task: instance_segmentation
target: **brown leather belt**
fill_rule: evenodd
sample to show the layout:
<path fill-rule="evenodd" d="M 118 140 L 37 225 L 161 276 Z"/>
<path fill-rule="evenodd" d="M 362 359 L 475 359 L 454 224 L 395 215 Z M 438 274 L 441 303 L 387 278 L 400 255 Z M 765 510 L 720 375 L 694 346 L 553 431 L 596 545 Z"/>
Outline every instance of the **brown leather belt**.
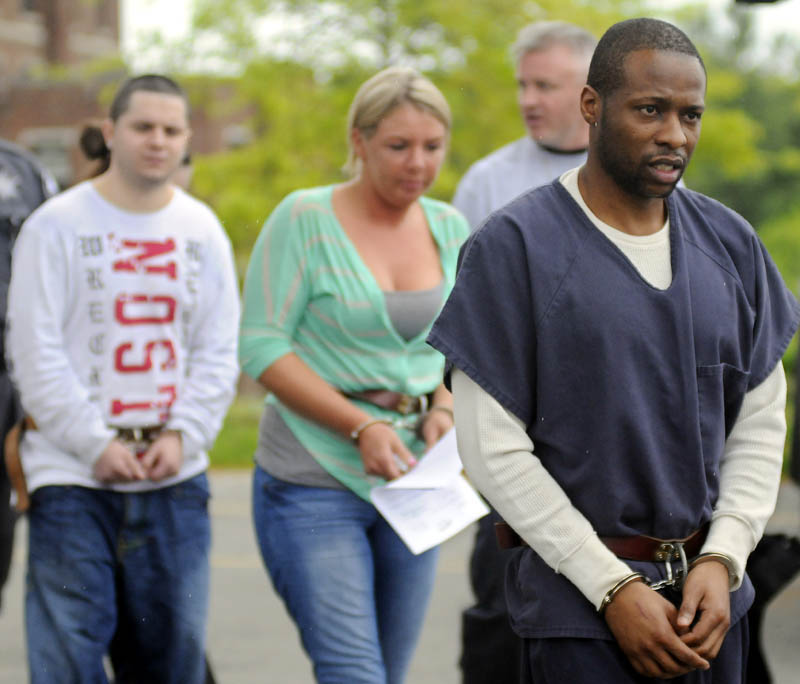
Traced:
<path fill-rule="evenodd" d="M 152 443 L 164 429 L 164 424 L 148 426 L 130 428 L 122 428 L 110 426 L 117 431 L 117 438 L 124 442 L 141 442 Z"/>
<path fill-rule="evenodd" d="M 628 560 L 648 562 L 662 562 L 668 560 L 673 553 L 672 549 L 677 545 L 682 545 L 687 558 L 698 555 L 707 536 L 708 523 L 687 537 L 680 539 L 660 539 L 644 535 L 617 537 L 610 537 L 600 536 L 600 540 L 619 558 Z M 506 522 L 496 522 L 495 529 L 498 546 L 502 549 L 514 548 L 528 545 Z"/>
<path fill-rule="evenodd" d="M 165 428 L 164 424 L 158 425 L 135 427 L 128 428 L 124 427 L 109 426 L 117 431 L 117 439 L 132 451 L 136 455 L 140 457 L 146 452 L 155 440 L 162 432 Z"/>
<path fill-rule="evenodd" d="M 367 402 L 384 409 L 394 411 L 403 415 L 407 415 L 425 412 L 431 404 L 432 395 L 415 396 L 389 390 L 377 389 L 354 392 L 341 391 L 345 396 L 351 399 Z"/>

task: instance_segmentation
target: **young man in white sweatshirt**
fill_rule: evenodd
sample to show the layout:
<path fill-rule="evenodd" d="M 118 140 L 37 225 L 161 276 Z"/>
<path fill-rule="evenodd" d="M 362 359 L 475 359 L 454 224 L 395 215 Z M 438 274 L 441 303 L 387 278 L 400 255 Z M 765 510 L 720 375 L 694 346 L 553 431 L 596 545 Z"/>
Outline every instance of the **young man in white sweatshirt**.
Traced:
<path fill-rule="evenodd" d="M 118 681 L 202 682 L 209 575 L 208 449 L 212 444 L 234 393 L 239 306 L 231 246 L 213 211 L 172 184 L 171 177 L 183 158 L 190 135 L 187 98 L 178 85 L 164 76 L 148 75 L 126 80 L 116 95 L 102 130 L 112 156 L 108 171 L 49 200 L 26 221 L 15 246 L 9 300 L 8 354 L 29 425 L 19 448 L 31 498 L 26 616 L 30 681 L 104 681 L 103 658 L 116 641 L 125 645 L 114 660 Z"/>

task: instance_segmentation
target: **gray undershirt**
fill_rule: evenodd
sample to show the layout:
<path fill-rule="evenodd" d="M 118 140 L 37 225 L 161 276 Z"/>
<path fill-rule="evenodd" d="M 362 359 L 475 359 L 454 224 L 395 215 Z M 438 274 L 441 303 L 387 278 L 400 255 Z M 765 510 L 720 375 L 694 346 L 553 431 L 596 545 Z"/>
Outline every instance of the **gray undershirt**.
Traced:
<path fill-rule="evenodd" d="M 300 442 L 286 424 L 274 405 L 267 404 L 260 420 L 258 442 L 255 454 L 255 461 L 264 470 L 277 479 L 299 485 L 340 489 L 348 489 L 326 471 Z M 385 303 L 390 320 L 397 333 L 407 342 L 423 332 L 439 312 L 444 298 L 444 280 L 433 288 L 424 290 L 384 292 Z"/>
<path fill-rule="evenodd" d="M 444 298 L 444 284 L 442 280 L 436 287 L 424 290 L 402 291 L 384 291 L 384 298 L 387 311 L 393 327 L 402 338 L 409 341 L 424 331 L 439 312 Z"/>

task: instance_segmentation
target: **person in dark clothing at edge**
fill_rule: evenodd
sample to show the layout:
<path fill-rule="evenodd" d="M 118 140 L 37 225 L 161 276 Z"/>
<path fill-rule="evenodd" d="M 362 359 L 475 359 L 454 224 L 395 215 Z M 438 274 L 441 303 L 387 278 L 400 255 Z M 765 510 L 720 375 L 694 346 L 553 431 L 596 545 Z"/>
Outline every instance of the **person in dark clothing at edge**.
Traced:
<path fill-rule="evenodd" d="M 30 154 L 10 142 L 0 139 L 0 451 L 2 451 L 6 433 L 21 419 L 21 407 L 7 372 L 4 351 L 6 305 L 11 263 L 11 248 L 21 225 L 30 213 L 58 190 L 56 181 Z M 4 453 L 0 459 L 0 592 L 4 587 L 9 575 L 14 539 L 14 531 L 17 515 L 9 503 L 11 486 L 6 469 Z"/>
<path fill-rule="evenodd" d="M 773 680 L 766 653 L 762 647 L 764 617 L 768 607 L 794 579 L 800 572 L 800 537 L 780 532 L 763 535 L 758 544 L 748 558 L 746 569 L 755 590 L 754 601 L 748 612 L 750 642 L 747 660 L 747 681 L 752 684 L 772 684 Z M 789 472 L 796 484 L 800 485 L 800 411 L 798 407 L 797 390 L 795 390 L 795 408 L 789 464 Z M 795 388 L 800 387 L 800 365 L 795 360 Z"/>
<path fill-rule="evenodd" d="M 785 432 L 785 378 L 781 359 L 798 325 L 800 309 L 751 226 L 737 214 L 711 199 L 677 185 L 698 140 L 706 87 L 704 62 L 687 36 L 669 23 L 643 17 L 613 25 L 597 44 L 580 107 L 591 130 L 587 163 L 550 184 L 524 194 L 493 216 L 462 248 L 457 282 L 428 340 L 445 355 L 454 398 L 459 451 L 469 476 L 527 547 L 509 563 L 506 590 L 513 629 L 524 639 L 523 682 L 621 683 L 670 678 L 682 683 L 743 683 L 748 637 L 746 613 L 754 594 L 744 567 L 773 509 L 778 490 Z"/>

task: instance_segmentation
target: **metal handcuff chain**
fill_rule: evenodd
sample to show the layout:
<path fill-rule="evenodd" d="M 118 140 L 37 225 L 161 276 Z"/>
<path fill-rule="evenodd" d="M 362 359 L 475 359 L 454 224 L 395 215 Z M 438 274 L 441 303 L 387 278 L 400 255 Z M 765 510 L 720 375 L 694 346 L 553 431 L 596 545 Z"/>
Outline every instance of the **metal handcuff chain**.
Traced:
<path fill-rule="evenodd" d="M 689 567 L 683 543 L 681 542 L 666 542 L 659 547 L 656 553 L 656 561 L 664 563 L 666 572 L 666 578 L 658 581 L 653 581 L 648 577 L 645 576 L 644 581 L 650 588 L 657 591 L 664 588 L 671 587 L 677 590 L 681 589 L 688 574 Z M 673 568 L 674 560 L 679 562 L 678 568 Z"/>
<path fill-rule="evenodd" d="M 404 429 L 415 432 L 418 438 L 422 439 L 421 429 L 426 418 L 433 412 L 438 410 L 447 412 L 452 416 L 452 408 L 441 406 L 433 406 L 428 409 L 426 404 L 424 412 L 406 415 L 396 419 L 386 418 L 374 418 L 366 421 L 353 429 L 350 435 L 351 440 L 357 444 L 361 433 L 368 427 L 374 424 L 384 424 L 396 429 Z"/>

